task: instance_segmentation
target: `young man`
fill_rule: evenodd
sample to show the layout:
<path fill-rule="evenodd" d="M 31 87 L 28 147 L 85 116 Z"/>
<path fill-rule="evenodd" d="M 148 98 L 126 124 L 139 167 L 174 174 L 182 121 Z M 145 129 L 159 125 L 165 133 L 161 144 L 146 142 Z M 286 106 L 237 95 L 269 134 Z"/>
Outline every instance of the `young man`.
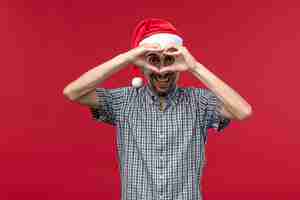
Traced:
<path fill-rule="evenodd" d="M 65 87 L 63 93 L 70 100 L 89 106 L 95 120 L 111 124 L 117 127 L 117 145 L 120 167 L 122 190 L 122 200 L 150 200 L 154 199 L 187 200 L 198 200 L 202 198 L 200 187 L 200 180 L 205 160 L 205 144 L 207 140 L 207 129 L 214 128 L 221 132 L 233 119 L 242 120 L 249 117 L 252 111 L 251 106 L 235 91 L 195 59 L 184 46 L 182 37 L 172 24 L 164 20 L 158 19 L 147 19 L 138 24 L 133 34 L 132 49 L 115 57 L 108 61 L 88 71 Z M 135 65 L 134 74 L 138 75 L 138 68 L 142 70 L 147 82 L 143 87 L 141 79 L 136 77 L 132 82 L 134 87 L 126 87 L 115 89 L 108 89 L 95 87 L 129 64 Z M 176 85 L 181 71 L 188 71 L 206 85 L 209 89 L 197 88 L 181 88 Z"/>

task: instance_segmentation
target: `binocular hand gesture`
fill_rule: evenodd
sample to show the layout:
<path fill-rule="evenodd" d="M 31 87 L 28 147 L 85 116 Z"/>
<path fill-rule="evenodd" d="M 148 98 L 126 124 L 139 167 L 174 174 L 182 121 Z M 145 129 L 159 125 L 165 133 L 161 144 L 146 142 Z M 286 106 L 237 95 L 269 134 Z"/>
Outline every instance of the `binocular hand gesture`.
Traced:
<path fill-rule="evenodd" d="M 195 59 L 190 53 L 187 49 L 186 47 L 178 45 L 171 45 L 167 47 L 166 46 L 164 53 L 166 55 L 175 57 L 175 62 L 169 66 L 166 66 L 160 69 L 160 73 L 171 72 L 179 72 L 189 70 L 194 68 L 196 63 L 196 61 Z"/>
<path fill-rule="evenodd" d="M 189 52 L 186 47 L 178 45 L 170 45 L 162 49 L 159 44 L 144 44 L 133 49 L 128 52 L 129 59 L 131 63 L 139 67 L 147 69 L 159 74 L 169 72 L 179 72 L 189 70 L 194 68 L 196 63 L 195 59 Z M 160 59 L 163 58 L 163 61 Z"/>

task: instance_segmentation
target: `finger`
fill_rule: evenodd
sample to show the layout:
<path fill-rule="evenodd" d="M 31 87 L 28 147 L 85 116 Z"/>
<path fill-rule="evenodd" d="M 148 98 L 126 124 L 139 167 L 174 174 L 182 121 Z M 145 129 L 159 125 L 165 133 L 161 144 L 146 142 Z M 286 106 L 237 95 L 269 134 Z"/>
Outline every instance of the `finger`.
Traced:
<path fill-rule="evenodd" d="M 176 68 L 175 68 L 171 66 L 167 67 L 165 67 L 159 70 L 159 71 L 161 74 L 167 72 L 176 72 L 177 71 Z"/>
<path fill-rule="evenodd" d="M 165 49 L 166 52 L 174 52 L 182 50 L 181 49 L 181 45 L 176 44 L 172 43 L 167 45 L 166 45 L 164 49 Z"/>
<path fill-rule="evenodd" d="M 148 43 L 141 45 L 144 47 L 144 51 L 150 51 L 159 52 L 165 50 L 159 45 L 161 44 L 155 43 L 149 43 L 149 44 Z"/>
<path fill-rule="evenodd" d="M 156 67 L 148 64 L 147 63 L 144 67 L 154 72 L 159 73 L 160 73 L 160 70 Z"/>
<path fill-rule="evenodd" d="M 159 73 L 159 69 L 156 67 L 149 64 L 143 59 L 138 59 L 135 63 L 135 65 L 141 68 L 142 69 L 147 69 L 154 72 Z"/>
<path fill-rule="evenodd" d="M 177 51 L 173 52 L 164 52 L 164 54 L 172 56 L 178 56 L 182 54 L 182 52 L 180 51 Z"/>
<path fill-rule="evenodd" d="M 165 50 L 161 49 L 154 49 L 148 48 L 150 49 L 145 49 L 144 51 L 144 55 L 146 53 L 155 53 L 160 54 Z"/>
<path fill-rule="evenodd" d="M 134 57 L 140 56 L 144 54 L 149 51 L 156 52 L 161 52 L 164 50 L 161 47 L 154 44 L 144 44 L 142 45 L 141 45 L 133 49 L 132 50 Z"/>

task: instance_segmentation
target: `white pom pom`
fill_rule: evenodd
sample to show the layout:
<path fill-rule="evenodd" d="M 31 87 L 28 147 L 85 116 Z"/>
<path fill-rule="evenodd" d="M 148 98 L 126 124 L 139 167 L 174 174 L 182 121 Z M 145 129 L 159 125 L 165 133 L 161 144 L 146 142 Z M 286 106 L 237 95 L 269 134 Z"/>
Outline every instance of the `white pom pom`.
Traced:
<path fill-rule="evenodd" d="M 142 78 L 138 77 L 134 77 L 132 80 L 132 86 L 136 88 L 138 88 L 142 86 L 143 85 L 143 81 Z"/>

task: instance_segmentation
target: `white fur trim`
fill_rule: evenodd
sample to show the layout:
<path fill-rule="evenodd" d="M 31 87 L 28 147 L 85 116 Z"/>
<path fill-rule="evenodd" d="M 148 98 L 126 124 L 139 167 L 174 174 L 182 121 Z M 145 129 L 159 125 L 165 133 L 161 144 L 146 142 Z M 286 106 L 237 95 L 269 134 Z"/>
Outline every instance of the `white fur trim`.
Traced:
<path fill-rule="evenodd" d="M 132 80 L 132 86 L 136 88 L 138 88 L 142 86 L 143 84 L 143 79 L 139 77 L 134 77 Z"/>
<path fill-rule="evenodd" d="M 139 45 L 144 44 L 151 44 L 156 43 L 161 44 L 159 45 L 163 48 L 167 47 L 165 46 L 171 43 L 174 43 L 178 45 L 182 45 L 183 43 L 183 39 L 179 36 L 174 34 L 166 33 L 159 33 L 150 36 L 142 40 L 139 44 Z"/>

